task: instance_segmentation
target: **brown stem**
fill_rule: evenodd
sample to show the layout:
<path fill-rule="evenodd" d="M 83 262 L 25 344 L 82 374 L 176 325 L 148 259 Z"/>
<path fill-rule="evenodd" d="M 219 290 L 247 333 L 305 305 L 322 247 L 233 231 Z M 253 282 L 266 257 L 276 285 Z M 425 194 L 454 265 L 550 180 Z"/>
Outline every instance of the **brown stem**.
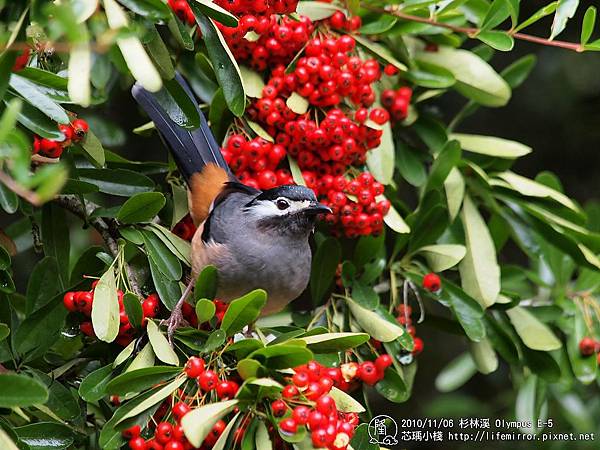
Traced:
<path fill-rule="evenodd" d="M 481 32 L 480 28 L 455 26 L 447 23 L 439 22 L 433 19 L 407 14 L 397 10 L 385 9 L 362 5 L 365 9 L 382 14 L 387 14 L 392 15 L 404 20 L 426 24 L 451 30 L 458 33 L 465 34 L 470 38 L 474 38 Z M 512 31 L 503 31 L 508 35 L 516 39 L 527 41 L 543 45 L 561 48 L 573 51 L 580 52 L 586 51 L 584 47 L 578 43 L 563 41 L 553 40 L 522 33 L 516 32 Z"/>
<path fill-rule="evenodd" d="M 117 257 L 119 250 L 116 222 L 112 219 L 104 218 L 88 218 L 89 215 L 98 205 L 86 200 L 84 204 L 74 195 L 60 195 L 53 201 L 58 205 L 72 213 L 95 228 L 101 236 L 113 256 Z M 125 267 L 132 291 L 138 296 L 142 295 L 137 276 L 129 265 L 125 263 Z"/>
<path fill-rule="evenodd" d="M 35 206 L 41 206 L 41 201 L 38 195 L 34 192 L 27 189 L 20 185 L 9 175 L 5 171 L 0 170 L 0 182 L 6 186 L 10 190 L 30 203 Z"/>

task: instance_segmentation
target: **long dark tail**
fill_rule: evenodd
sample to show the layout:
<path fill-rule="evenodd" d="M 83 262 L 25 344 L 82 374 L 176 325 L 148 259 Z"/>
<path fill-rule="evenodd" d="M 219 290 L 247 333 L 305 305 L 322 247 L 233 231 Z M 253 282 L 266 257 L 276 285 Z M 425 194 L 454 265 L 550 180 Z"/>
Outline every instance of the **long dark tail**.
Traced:
<path fill-rule="evenodd" d="M 177 165 L 187 182 L 194 173 L 201 171 L 206 164 L 213 163 L 226 170 L 231 180 L 236 180 L 220 152 L 220 148 L 215 139 L 201 110 L 196 106 L 200 118 L 200 125 L 197 129 L 189 130 L 182 127 L 173 121 L 160 105 L 155 95 L 147 91 L 137 83 L 132 87 L 132 94 L 134 98 L 155 124 L 156 128 L 168 144 Z M 181 75 L 177 74 L 175 79 L 182 87 L 195 105 L 197 102 L 190 88 Z"/>

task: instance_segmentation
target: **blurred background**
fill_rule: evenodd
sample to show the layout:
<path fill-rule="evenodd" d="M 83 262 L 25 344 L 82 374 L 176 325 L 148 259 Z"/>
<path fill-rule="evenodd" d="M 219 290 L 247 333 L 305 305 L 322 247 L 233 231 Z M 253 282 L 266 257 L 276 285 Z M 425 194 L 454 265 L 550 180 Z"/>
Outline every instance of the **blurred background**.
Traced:
<path fill-rule="evenodd" d="M 528 80 L 514 92 L 511 102 L 505 108 L 493 109 L 483 108 L 463 122 L 457 131 L 468 133 L 488 134 L 518 141 L 533 147 L 533 153 L 520 159 L 514 168 L 519 173 L 531 177 L 544 170 L 552 171 L 559 176 L 568 195 L 583 204 L 591 200 L 600 198 L 600 55 L 596 53 L 578 54 L 565 50 L 517 41 L 514 52 L 496 54 L 491 63 L 498 72 L 520 57 L 532 53 L 537 56 L 537 64 Z M 510 384 L 511 374 L 505 364 L 489 376 L 476 374 L 459 389 L 451 393 L 440 393 L 435 386 L 435 377 L 450 362 L 468 348 L 464 338 L 448 335 L 427 326 L 427 320 L 418 326 L 418 332 L 425 342 L 425 350 L 418 360 L 418 368 L 412 397 L 406 403 L 399 405 L 385 403 L 378 397 L 380 403 L 372 403 L 373 415 L 386 413 L 395 418 L 444 417 L 448 418 L 473 417 L 514 419 L 515 394 Z M 131 133 L 132 129 L 143 124 L 135 104 L 126 89 L 117 97 L 96 116 L 86 116 L 91 127 L 107 147 L 129 159 L 166 161 L 167 154 L 158 138 L 149 139 Z M 557 392 L 563 392 L 561 403 L 555 401 L 549 405 L 548 417 L 555 420 L 553 432 L 596 432 L 596 439 L 600 440 L 600 397 L 596 385 L 581 391 L 581 396 L 571 395 L 571 387 L 551 386 Z M 486 448 L 491 450 L 543 448 L 562 449 L 600 449 L 600 444 L 563 441 L 546 444 L 521 442 L 470 444 L 437 444 L 422 442 L 396 448 L 427 449 L 431 448 L 458 449 Z M 15 257 L 16 272 L 15 277 L 20 292 L 24 292 L 32 265 L 41 257 L 33 251 L 31 235 L 24 235 L 17 243 L 20 249 L 29 249 Z M 465 103 L 464 97 L 452 94 L 445 96 L 437 105 L 447 123 Z M 572 20 L 569 29 L 558 37 L 562 40 L 577 41 L 583 12 L 594 1 L 581 2 L 579 16 Z M 72 251 L 76 254 L 90 235 L 88 230 L 72 229 Z M 547 18 L 524 31 L 539 36 L 548 36 L 552 18 Z M 539 1 L 523 2 L 521 17 L 528 17 L 540 7 Z M 13 224 L 11 216 L 2 215 L 0 226 L 14 231 L 23 224 Z M 465 44 L 470 47 L 477 45 L 471 41 Z"/>

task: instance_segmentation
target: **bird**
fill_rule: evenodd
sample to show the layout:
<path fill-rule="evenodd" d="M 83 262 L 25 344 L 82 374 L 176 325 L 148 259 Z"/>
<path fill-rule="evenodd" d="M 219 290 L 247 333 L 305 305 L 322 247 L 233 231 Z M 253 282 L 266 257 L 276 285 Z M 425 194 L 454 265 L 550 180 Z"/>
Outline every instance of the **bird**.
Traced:
<path fill-rule="evenodd" d="M 309 283 L 312 255 L 309 239 L 315 228 L 319 215 L 332 212 L 329 207 L 319 202 L 312 189 L 299 185 L 285 185 L 262 191 L 239 182 L 228 166 L 202 112 L 196 107 L 201 121 L 196 129 L 187 129 L 175 122 L 162 106 L 161 92 L 155 95 L 136 83 L 132 89 L 133 97 L 150 118 L 172 154 L 179 171 L 187 183 L 190 214 L 198 228 L 191 241 L 191 280 L 168 319 L 168 333 L 171 338 L 174 331 L 183 321 L 180 308 L 190 293 L 197 276 L 205 267 L 211 265 L 217 268 L 217 299 L 229 302 L 255 289 L 265 289 L 267 300 L 261 315 L 279 312 L 302 293 Z M 197 103 L 191 90 L 181 75 L 177 73 L 175 80 L 196 106 Z"/>

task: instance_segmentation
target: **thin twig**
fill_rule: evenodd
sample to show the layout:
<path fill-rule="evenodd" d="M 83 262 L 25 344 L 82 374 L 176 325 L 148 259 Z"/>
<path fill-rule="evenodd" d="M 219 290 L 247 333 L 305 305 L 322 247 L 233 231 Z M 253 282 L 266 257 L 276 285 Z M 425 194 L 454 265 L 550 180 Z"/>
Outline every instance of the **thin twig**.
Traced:
<path fill-rule="evenodd" d="M 364 5 L 360 5 L 373 12 L 392 15 L 404 20 L 426 24 L 451 30 L 458 33 L 465 34 L 471 38 L 476 38 L 481 31 L 478 27 L 465 27 L 457 26 L 437 21 L 433 19 L 407 14 L 397 10 L 378 8 Z M 547 46 L 556 47 L 578 52 L 585 52 L 585 47 L 578 43 L 555 40 L 551 40 L 541 37 L 513 31 L 514 30 L 508 30 L 503 32 L 516 39 L 535 43 Z"/>
<path fill-rule="evenodd" d="M 94 217 L 96 218 L 88 218 L 89 214 L 98 206 L 88 200 L 83 204 L 75 195 L 60 195 L 53 201 L 58 205 L 69 211 L 84 221 L 88 223 L 97 230 L 109 249 L 114 258 L 119 255 L 119 246 L 117 241 L 116 224 L 113 219 Z M 138 296 L 142 295 L 137 276 L 131 268 L 129 264 L 124 265 L 133 292 Z"/>

